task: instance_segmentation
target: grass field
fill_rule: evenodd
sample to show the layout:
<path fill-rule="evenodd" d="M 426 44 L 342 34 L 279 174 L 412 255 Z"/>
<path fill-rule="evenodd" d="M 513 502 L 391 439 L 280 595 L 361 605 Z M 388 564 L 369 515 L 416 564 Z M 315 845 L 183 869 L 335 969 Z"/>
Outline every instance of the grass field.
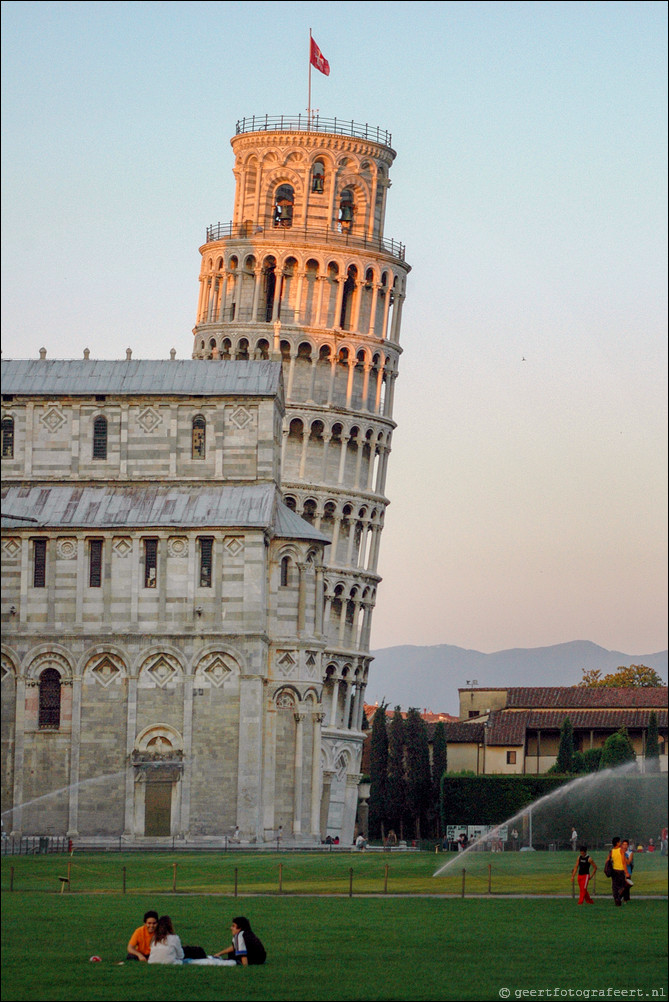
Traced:
<path fill-rule="evenodd" d="M 47 1000 L 236 1000 L 435 1000 L 539 997 L 515 993 L 544 990 L 544 998 L 604 997 L 667 998 L 666 900 L 641 900 L 643 893 L 666 893 L 666 859 L 647 857 L 635 870 L 635 901 L 615 910 L 604 877 L 594 907 L 579 907 L 569 898 L 427 898 L 414 895 L 460 892 L 461 866 L 455 877 L 432 879 L 431 874 L 444 857 L 419 854 L 390 858 L 389 895 L 382 895 L 385 860 L 382 855 L 282 856 L 110 856 L 72 858 L 72 893 L 56 894 L 68 857 L 3 858 L 3 1000 Z M 230 921 L 235 914 L 247 914 L 268 949 L 268 963 L 262 968 L 165 968 L 129 963 L 119 966 L 130 934 L 150 906 L 170 915 L 183 942 L 214 951 L 228 944 Z M 487 884 L 487 863 L 493 864 L 493 893 L 496 873 L 517 891 L 570 894 L 571 853 L 537 853 L 478 859 Z M 374 896 L 347 898 L 350 867 L 361 893 L 367 884 Z M 230 879 L 233 868 L 238 868 L 240 897 L 232 897 Z M 119 871 L 125 864 L 128 894 L 120 894 Z M 283 895 L 278 895 L 277 864 L 283 863 Z M 14 865 L 14 893 L 7 892 L 9 865 Z M 298 892 L 313 893 L 319 886 L 330 896 L 298 897 Z M 177 894 L 171 893 L 174 861 L 177 865 Z M 198 884 L 198 893 L 185 893 L 187 884 Z M 100 965 L 88 962 L 94 953 L 104 958 Z M 636 993 L 613 996 L 614 990 Z"/>
<path fill-rule="evenodd" d="M 465 894 L 487 893 L 489 877 L 492 894 L 571 894 L 570 874 L 576 855 L 568 852 L 437 854 L 427 852 L 400 854 L 366 853 L 298 854 L 221 853 L 217 854 L 96 854 L 65 856 L 45 855 L 2 858 L 2 889 L 7 891 L 13 866 L 15 891 L 59 892 L 61 876 L 70 875 L 71 892 L 121 892 L 124 878 L 127 893 L 172 891 L 176 868 L 176 889 L 181 892 L 233 894 L 236 870 L 239 894 L 278 894 L 280 878 L 283 893 L 348 894 L 353 870 L 353 894 L 382 894 L 386 886 L 389 894 L 460 894 L 462 890 L 462 868 L 466 869 Z M 667 859 L 657 854 L 635 857 L 636 894 L 667 894 Z M 600 868 L 596 886 L 601 894 L 609 892 L 609 884 Z M 445 874 L 434 878 L 435 870 L 450 860 L 451 866 Z M 602 868 L 606 853 L 594 853 L 595 862 Z"/>

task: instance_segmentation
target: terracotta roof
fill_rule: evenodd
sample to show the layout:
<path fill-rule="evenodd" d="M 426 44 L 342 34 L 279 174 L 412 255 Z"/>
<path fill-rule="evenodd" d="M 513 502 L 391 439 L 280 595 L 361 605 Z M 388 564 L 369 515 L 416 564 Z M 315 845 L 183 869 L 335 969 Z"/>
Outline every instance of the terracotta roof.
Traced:
<path fill-rule="evenodd" d="M 530 711 L 527 726 L 533 728 L 560 728 L 567 717 L 575 728 L 583 728 L 604 729 L 614 731 L 623 726 L 629 728 L 642 728 L 648 726 L 651 709 L 644 709 L 616 708 L 618 709 L 562 710 Z M 659 727 L 667 727 L 667 710 L 655 710 Z"/>
<path fill-rule="evenodd" d="M 485 725 L 482 723 L 469 723 L 456 721 L 452 723 L 445 723 L 445 733 L 447 743 L 483 743 L 485 732 Z"/>
<path fill-rule="evenodd" d="M 510 687 L 508 691 L 507 708 L 518 708 L 551 707 L 558 708 L 603 708 L 640 707 L 659 708 L 668 706 L 668 690 L 666 686 L 657 688 L 629 687 L 622 688 L 573 686 L 569 687 Z"/>
<path fill-rule="evenodd" d="M 527 725 L 530 715 L 528 711 L 510 713 L 502 710 L 491 712 L 486 729 L 486 745 L 507 745 L 520 746 L 524 745 Z"/>
<path fill-rule="evenodd" d="M 433 713 L 430 711 L 424 710 L 420 715 L 423 720 L 430 726 L 440 722 L 449 723 L 454 723 L 459 722 L 459 717 L 445 713 Z M 364 713 L 368 722 L 371 723 L 376 712 L 379 708 L 378 704 L 372 705 L 368 704 L 364 704 Z M 386 716 L 389 722 L 394 715 L 394 710 L 386 707 Z M 401 715 L 405 720 L 407 715 L 406 711 L 401 711 Z"/>
<path fill-rule="evenodd" d="M 567 717 L 576 730 L 584 729 L 603 730 L 613 733 L 623 726 L 629 729 L 647 728 L 651 709 L 619 708 L 614 709 L 555 710 L 527 710 L 515 711 L 503 710 L 493 711 L 490 715 L 486 733 L 486 744 L 490 746 L 501 745 L 519 746 L 525 744 L 526 729 L 559 731 Z M 659 728 L 667 728 L 667 710 L 657 710 L 656 714 Z"/>

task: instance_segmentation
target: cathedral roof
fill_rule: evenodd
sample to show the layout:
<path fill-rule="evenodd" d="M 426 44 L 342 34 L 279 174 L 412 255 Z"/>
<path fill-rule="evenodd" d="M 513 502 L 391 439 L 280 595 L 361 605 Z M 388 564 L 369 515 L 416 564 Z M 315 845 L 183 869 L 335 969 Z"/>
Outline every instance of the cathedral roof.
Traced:
<path fill-rule="evenodd" d="M 2 491 L 3 512 L 2 527 L 15 529 L 60 528 L 114 528 L 125 529 L 152 528 L 213 529 L 218 527 L 235 528 L 262 528 L 271 530 L 279 537 L 298 538 L 329 542 L 328 538 L 285 506 L 281 501 L 274 483 L 256 485 L 216 485 L 194 486 L 150 485 L 73 486 L 67 485 L 26 487 L 18 485 L 4 487 Z"/>
<path fill-rule="evenodd" d="M 260 396 L 275 395 L 281 387 L 281 363 L 267 360 L 33 360 L 6 360 L 2 359 L 2 393 L 7 395 L 76 396 L 107 395 L 137 395 Z"/>

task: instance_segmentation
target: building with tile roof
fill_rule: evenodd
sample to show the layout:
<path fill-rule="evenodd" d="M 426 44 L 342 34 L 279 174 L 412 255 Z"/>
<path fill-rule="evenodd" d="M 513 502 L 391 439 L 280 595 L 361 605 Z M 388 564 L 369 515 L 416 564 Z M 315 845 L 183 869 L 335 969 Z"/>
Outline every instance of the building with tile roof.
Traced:
<path fill-rule="evenodd" d="M 655 711 L 660 737 L 662 771 L 667 771 L 667 687 L 649 688 L 573 687 L 459 688 L 461 725 L 448 725 L 449 769 L 471 769 L 478 773 L 544 773 L 556 762 L 561 727 L 568 718 L 574 730 L 574 749 L 578 751 L 601 747 L 610 735 L 625 726 L 635 748 L 639 762 L 643 763 L 650 714 Z M 467 742 L 467 727 L 476 728 Z"/>

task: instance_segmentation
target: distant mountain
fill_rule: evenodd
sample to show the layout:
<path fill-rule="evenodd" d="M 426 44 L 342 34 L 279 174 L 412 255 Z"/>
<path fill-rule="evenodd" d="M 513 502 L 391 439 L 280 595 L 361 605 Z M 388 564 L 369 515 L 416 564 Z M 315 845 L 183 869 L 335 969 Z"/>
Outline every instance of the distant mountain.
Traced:
<path fill-rule="evenodd" d="M 384 699 L 392 707 L 396 705 L 458 714 L 458 690 L 473 682 L 480 687 L 575 685 L 581 681 L 583 669 L 601 669 L 604 674 L 622 665 L 642 664 L 654 669 L 667 682 L 668 651 L 642 655 L 633 655 L 607 650 L 589 641 L 575 641 L 546 647 L 505 650 L 489 654 L 448 645 L 428 646 L 397 646 L 373 651 L 374 658 L 365 697 L 370 704 Z"/>

